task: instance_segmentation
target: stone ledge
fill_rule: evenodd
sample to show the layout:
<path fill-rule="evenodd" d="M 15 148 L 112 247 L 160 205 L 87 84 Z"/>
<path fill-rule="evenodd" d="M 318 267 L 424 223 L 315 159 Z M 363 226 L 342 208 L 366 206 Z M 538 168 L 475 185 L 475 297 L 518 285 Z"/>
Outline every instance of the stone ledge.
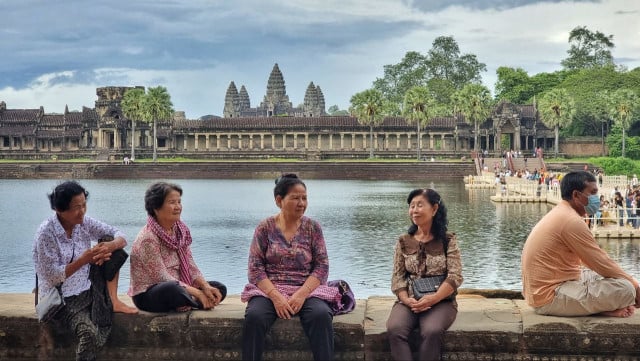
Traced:
<path fill-rule="evenodd" d="M 523 301 L 500 298 L 485 298 L 479 295 L 463 294 L 458 297 L 459 307 L 458 317 L 446 334 L 443 360 L 519 360 L 526 361 L 549 360 L 601 360 L 640 361 L 640 311 L 630 318 L 588 317 L 565 318 L 536 315 Z M 116 314 L 109 344 L 101 351 L 100 359 L 138 360 L 241 360 L 240 346 L 245 305 L 241 303 L 238 295 L 232 295 L 213 311 L 195 311 L 183 313 L 155 314 L 143 312 L 135 316 Z M 33 306 L 33 294 L 0 294 L 0 359 L 26 360 L 41 359 L 74 359 L 74 338 L 71 334 L 48 329 L 37 322 Z M 374 296 L 360 301 L 353 313 L 334 317 L 337 360 L 391 360 L 386 333 L 386 321 L 394 301 L 393 297 Z M 312 360 L 307 340 L 297 319 L 277 320 L 267 340 L 265 360 Z"/>

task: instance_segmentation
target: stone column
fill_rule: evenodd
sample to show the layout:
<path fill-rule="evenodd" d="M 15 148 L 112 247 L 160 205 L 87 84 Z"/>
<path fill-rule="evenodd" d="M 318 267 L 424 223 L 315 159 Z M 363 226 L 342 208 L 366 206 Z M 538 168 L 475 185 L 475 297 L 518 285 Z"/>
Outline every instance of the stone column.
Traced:
<path fill-rule="evenodd" d="M 253 134 L 250 134 L 249 137 L 249 148 L 250 150 L 254 148 L 253 138 Z"/>
<path fill-rule="evenodd" d="M 351 150 L 355 150 L 355 133 L 352 133 L 351 136 Z"/>
<path fill-rule="evenodd" d="M 262 132 L 260 135 L 260 148 L 261 150 L 264 149 L 264 135 Z"/>
<path fill-rule="evenodd" d="M 208 134 L 206 134 L 205 139 L 205 148 L 208 152 L 210 149 L 210 135 Z"/>
<path fill-rule="evenodd" d="M 272 133 L 271 136 L 271 149 L 275 150 L 275 134 Z"/>
<path fill-rule="evenodd" d="M 198 133 L 194 133 L 194 151 L 196 151 L 197 152 L 199 148 L 199 135 Z M 184 138 L 183 145 L 184 151 L 187 151 L 188 147 L 188 135 L 185 135 Z"/>
<path fill-rule="evenodd" d="M 441 150 L 446 150 L 445 136 L 444 132 L 442 135 L 441 133 Z"/>
<path fill-rule="evenodd" d="M 297 133 L 293 133 L 293 137 L 294 141 L 293 146 L 294 150 L 297 150 L 298 146 L 297 148 L 297 138 L 298 134 Z"/>
<path fill-rule="evenodd" d="M 401 134 L 399 133 L 394 134 L 396 135 L 396 150 L 399 150 L 400 148 L 400 144 Z"/>
<path fill-rule="evenodd" d="M 519 126 L 515 128 L 514 141 L 514 150 L 516 151 L 521 150 L 520 131 L 520 126 Z"/>
<path fill-rule="evenodd" d="M 363 150 L 367 150 L 368 146 L 369 146 L 367 142 L 368 142 L 369 138 L 368 134 L 367 133 L 363 133 L 361 134 L 363 141 Z"/>
<path fill-rule="evenodd" d="M 305 140 L 305 150 L 308 150 L 309 148 L 309 134 L 307 133 L 304 134 Z"/>
<path fill-rule="evenodd" d="M 321 144 L 322 138 L 322 134 L 318 133 L 320 134 L 317 134 L 317 149 L 320 150 L 322 149 L 322 142 Z"/>
<path fill-rule="evenodd" d="M 329 150 L 333 150 L 333 135 L 331 132 L 329 135 Z"/>
<path fill-rule="evenodd" d="M 340 149 L 343 150 L 344 148 L 344 135 L 342 132 L 340 135 Z"/>
<path fill-rule="evenodd" d="M 411 143 L 412 133 L 407 133 L 407 148 L 405 149 L 410 150 L 411 150 Z"/>

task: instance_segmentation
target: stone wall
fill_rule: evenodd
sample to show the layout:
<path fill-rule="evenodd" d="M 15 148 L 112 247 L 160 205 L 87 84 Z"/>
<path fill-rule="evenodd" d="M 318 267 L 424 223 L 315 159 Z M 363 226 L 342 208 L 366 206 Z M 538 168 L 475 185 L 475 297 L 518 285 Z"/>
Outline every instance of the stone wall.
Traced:
<path fill-rule="evenodd" d="M 126 165 L 119 163 L 96 162 L 76 163 L 0 163 L 0 178 L 9 179 L 153 179 L 161 178 L 182 179 L 275 179 L 282 173 L 296 173 L 303 179 L 356 179 L 379 180 L 423 180 L 431 178 L 458 178 L 475 173 L 472 161 L 464 162 L 353 162 L 220 162 L 138 163 L 131 165 Z"/>
<path fill-rule="evenodd" d="M 640 361 L 640 312 L 629 318 L 591 317 L 563 318 L 537 315 L 520 299 L 490 298 L 462 293 L 458 298 L 459 310 L 456 321 L 445 334 L 443 360 L 447 360 L 590 361 Z M 236 295 L 232 295 L 213 311 L 193 311 L 182 313 L 155 314 L 143 312 L 135 316 L 119 314 L 115 316 L 111 337 L 99 356 L 99 360 L 240 360 L 243 316 L 245 306 Z M 75 342 L 73 334 L 44 326 L 36 321 L 32 294 L 0 294 L 0 360 L 73 359 Z M 335 360 L 392 360 L 386 333 L 386 321 L 394 301 L 392 296 L 377 296 L 359 300 L 353 313 L 334 317 Z M 288 320 L 277 320 L 267 338 L 265 360 L 312 360 L 308 344 L 298 318 Z M 417 333 L 410 340 L 415 349 Z"/>
<path fill-rule="evenodd" d="M 581 137 L 579 138 L 568 138 L 561 141 L 560 142 L 559 152 L 563 154 L 570 155 L 573 157 L 594 157 L 607 156 L 609 151 L 605 143 L 604 148 L 604 154 L 603 149 L 602 139 L 597 137 Z M 549 156 L 553 153 L 546 152 Z"/>

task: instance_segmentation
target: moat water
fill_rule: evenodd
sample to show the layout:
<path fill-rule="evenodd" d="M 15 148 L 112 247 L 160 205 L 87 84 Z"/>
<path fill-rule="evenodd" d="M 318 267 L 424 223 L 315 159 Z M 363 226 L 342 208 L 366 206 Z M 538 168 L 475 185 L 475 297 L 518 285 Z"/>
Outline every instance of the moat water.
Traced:
<path fill-rule="evenodd" d="M 449 211 L 449 230 L 457 232 L 463 259 L 464 288 L 491 288 L 520 290 L 520 255 L 523 244 L 531 228 L 551 207 L 541 203 L 499 204 L 490 201 L 493 190 L 483 189 L 466 190 L 461 179 L 440 179 L 428 182 L 316 180 L 307 180 L 309 200 L 307 215 L 319 221 L 323 228 L 330 260 L 330 279 L 345 279 L 351 284 L 358 299 L 373 295 L 392 295 L 389 288 L 394 244 L 398 236 L 404 232 L 409 224 L 406 197 L 413 188 L 431 187 L 440 192 Z M 254 229 L 260 220 L 278 211 L 272 196 L 273 180 L 176 180 L 184 189 L 182 218 L 190 228 L 194 241 L 192 247 L 195 259 L 207 279 L 219 280 L 226 284 L 231 294 L 239 294 L 247 281 L 247 253 Z M 34 285 L 34 271 L 31 256 L 34 234 L 38 226 L 51 212 L 46 195 L 60 180 L 0 180 L 0 269 L 0 292 L 30 292 Z M 88 214 L 118 227 L 128 235 L 129 247 L 146 220 L 143 199 L 145 190 L 152 180 L 85 180 L 80 182 L 89 190 Z M 627 271 L 636 277 L 640 276 L 640 241 L 610 240 L 600 244 Z M 120 293 L 126 292 L 129 282 L 128 262 L 121 272 Z"/>

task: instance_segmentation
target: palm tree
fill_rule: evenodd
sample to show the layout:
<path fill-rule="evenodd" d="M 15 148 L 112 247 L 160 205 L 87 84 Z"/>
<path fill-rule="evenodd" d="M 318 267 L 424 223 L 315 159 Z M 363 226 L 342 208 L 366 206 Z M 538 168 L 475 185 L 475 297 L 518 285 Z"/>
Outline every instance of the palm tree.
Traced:
<path fill-rule="evenodd" d="M 135 160 L 135 130 L 136 120 L 142 120 L 144 116 L 144 104 L 145 92 L 144 88 L 136 87 L 137 88 L 130 89 L 125 92 L 121 103 L 122 110 L 125 117 L 131 120 L 131 160 Z"/>
<path fill-rule="evenodd" d="M 570 125 L 576 110 L 574 100 L 564 88 L 554 88 L 542 96 L 538 105 L 542 121 L 548 128 L 554 128 L 555 136 L 554 152 L 556 158 L 558 157 L 559 139 L 559 129 Z"/>
<path fill-rule="evenodd" d="M 153 121 L 153 161 L 157 162 L 157 120 L 169 120 L 173 113 L 171 98 L 166 88 L 162 86 L 152 88 L 149 88 L 146 97 L 145 95 L 144 110 L 144 119 L 147 123 Z"/>
<path fill-rule="evenodd" d="M 638 105 L 638 95 L 630 89 L 618 89 L 609 97 L 609 113 L 614 121 L 622 128 L 622 157 L 625 158 L 625 131 L 630 127 L 634 117 L 638 115 L 640 108 Z"/>
<path fill-rule="evenodd" d="M 404 97 L 403 114 L 409 124 L 416 123 L 417 129 L 417 159 L 421 160 L 421 125 L 426 126 L 433 114 L 433 105 L 434 101 L 427 87 L 421 86 L 414 86 L 407 91 Z"/>
<path fill-rule="evenodd" d="M 373 148 L 373 126 L 380 124 L 383 120 L 383 109 L 384 105 L 382 93 L 374 89 L 369 89 L 362 92 L 354 94 L 351 99 L 350 113 L 357 118 L 359 123 L 363 125 L 369 125 L 370 129 L 370 158 L 374 157 Z"/>
<path fill-rule="evenodd" d="M 484 85 L 470 83 L 464 86 L 464 88 L 452 94 L 451 99 L 454 109 L 454 114 L 462 114 L 464 117 L 466 122 L 474 125 L 474 150 L 478 151 L 478 143 L 479 125 L 486 120 L 490 113 L 492 108 L 492 99 L 489 91 Z"/>

